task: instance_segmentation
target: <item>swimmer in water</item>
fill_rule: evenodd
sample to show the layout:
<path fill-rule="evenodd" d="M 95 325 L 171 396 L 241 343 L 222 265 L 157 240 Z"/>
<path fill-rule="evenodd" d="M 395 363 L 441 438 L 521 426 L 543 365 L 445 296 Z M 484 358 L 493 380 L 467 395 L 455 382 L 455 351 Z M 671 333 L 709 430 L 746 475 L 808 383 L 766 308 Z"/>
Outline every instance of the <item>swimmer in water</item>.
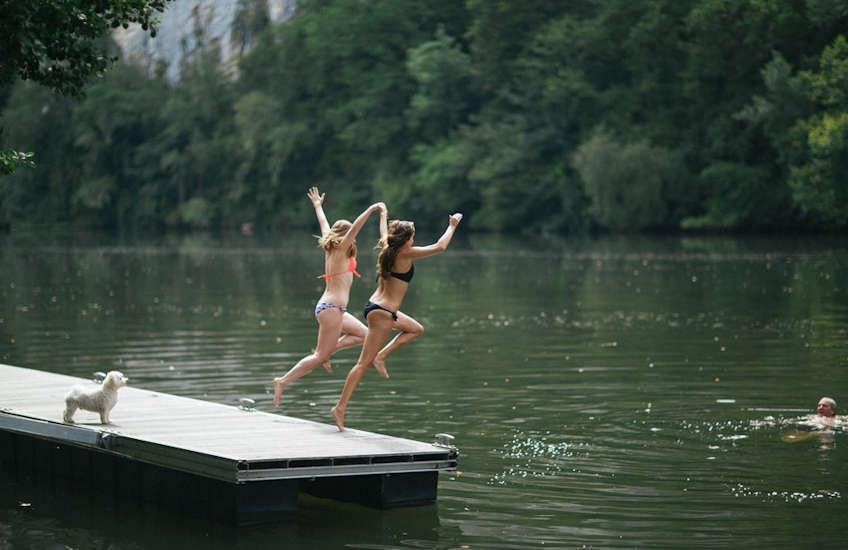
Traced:
<path fill-rule="evenodd" d="M 822 397 L 817 404 L 816 409 L 816 414 L 808 415 L 805 419 L 804 424 L 821 429 L 838 427 L 846 421 L 846 417 L 836 415 L 837 403 L 833 398 L 827 397 Z"/>
<path fill-rule="evenodd" d="M 787 433 L 781 438 L 786 442 L 798 442 L 818 438 L 822 440 L 822 448 L 830 448 L 833 442 L 834 429 L 842 428 L 848 421 L 845 416 L 836 415 L 837 403 L 833 398 L 823 397 L 817 402 L 816 413 L 808 415 L 798 420 L 796 425 L 798 429 Z"/>

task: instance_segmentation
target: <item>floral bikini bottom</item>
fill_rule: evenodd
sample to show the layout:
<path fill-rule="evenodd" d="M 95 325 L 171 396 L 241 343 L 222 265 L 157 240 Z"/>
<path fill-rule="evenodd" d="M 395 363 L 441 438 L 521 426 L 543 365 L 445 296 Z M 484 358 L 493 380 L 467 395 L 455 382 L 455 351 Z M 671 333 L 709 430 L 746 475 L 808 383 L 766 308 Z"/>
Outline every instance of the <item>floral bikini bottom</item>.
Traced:
<path fill-rule="evenodd" d="M 316 319 L 322 311 L 329 309 L 337 309 L 344 314 L 348 309 L 344 306 L 329 302 L 319 301 L 315 308 L 315 313 Z"/>

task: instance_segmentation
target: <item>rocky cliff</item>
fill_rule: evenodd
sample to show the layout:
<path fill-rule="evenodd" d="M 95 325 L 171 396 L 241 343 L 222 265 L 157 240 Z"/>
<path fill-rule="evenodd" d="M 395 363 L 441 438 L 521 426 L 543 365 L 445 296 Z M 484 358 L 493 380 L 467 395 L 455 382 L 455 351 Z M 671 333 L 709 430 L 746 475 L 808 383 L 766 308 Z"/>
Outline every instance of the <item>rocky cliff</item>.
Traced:
<path fill-rule="evenodd" d="M 202 49 L 218 47 L 220 51 L 222 64 L 226 70 L 234 71 L 238 58 L 249 49 L 256 37 L 256 33 L 268 22 L 278 22 L 288 20 L 295 14 L 296 0 L 173 0 L 167 4 L 167 8 L 160 18 L 157 36 L 153 37 L 137 26 L 115 31 L 113 36 L 121 49 L 125 60 L 129 62 L 141 63 L 152 70 L 158 66 L 164 66 L 166 76 L 173 81 L 179 80 L 181 63 Z"/>

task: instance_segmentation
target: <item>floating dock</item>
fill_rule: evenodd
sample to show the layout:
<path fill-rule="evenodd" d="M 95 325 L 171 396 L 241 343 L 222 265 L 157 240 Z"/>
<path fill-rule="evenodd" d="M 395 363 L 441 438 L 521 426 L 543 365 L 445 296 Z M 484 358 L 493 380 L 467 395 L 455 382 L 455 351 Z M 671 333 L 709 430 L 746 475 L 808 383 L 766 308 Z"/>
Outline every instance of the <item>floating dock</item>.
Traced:
<path fill-rule="evenodd" d="M 65 394 L 74 384 L 95 385 L 89 380 L 0 364 L 0 471 L 70 480 L 88 486 L 99 492 L 110 491 L 116 496 L 160 502 L 241 524 L 274 520 L 297 508 L 299 491 L 322 497 L 355 502 L 376 507 L 388 507 L 430 504 L 436 500 L 438 472 L 456 470 L 458 456 L 456 448 L 349 429 L 341 433 L 332 425 L 129 387 L 119 389 L 118 402 L 110 415 L 111 425 L 100 425 L 99 414 L 78 409 L 72 425 L 62 422 Z"/>

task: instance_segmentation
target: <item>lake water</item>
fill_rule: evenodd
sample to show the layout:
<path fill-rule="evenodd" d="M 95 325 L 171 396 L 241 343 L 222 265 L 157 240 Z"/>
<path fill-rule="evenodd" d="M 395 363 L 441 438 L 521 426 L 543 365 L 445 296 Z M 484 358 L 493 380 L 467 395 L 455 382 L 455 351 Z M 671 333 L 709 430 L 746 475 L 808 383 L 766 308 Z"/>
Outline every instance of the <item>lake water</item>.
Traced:
<path fill-rule="evenodd" d="M 161 548 L 201 544 L 210 548 L 621 548 L 840 547 L 845 541 L 842 522 L 848 515 L 848 433 L 792 439 L 783 421 L 810 412 L 823 394 L 848 404 L 848 242 L 828 239 L 606 238 L 587 241 L 511 239 L 461 234 L 446 254 L 419 262 L 403 309 L 426 325 L 426 335 L 390 358 L 388 382 L 370 373 L 351 401 L 349 427 L 427 441 L 440 431 L 454 434 L 462 456 L 458 473 L 441 475 L 437 505 L 384 511 L 305 497 L 298 511 L 279 524 L 235 529 L 129 503 L 120 510 L 104 510 L 94 497 L 45 490 L 30 481 L 3 479 L 0 492 L 0 548 Z M 278 238 L 164 237 L 155 241 L 121 242 L 87 234 L 42 238 L 13 234 L 0 237 L 0 362 L 89 378 L 94 371 L 122 370 L 137 387 L 233 405 L 239 397 L 255 398 L 259 410 L 272 411 L 270 381 L 311 350 L 316 333 L 312 310 L 321 290 L 322 257 L 305 231 Z M 286 391 L 283 413 L 324 423 L 358 351 L 348 349 L 336 356 L 333 375 L 317 369 Z M 373 250 L 361 242 L 360 265 L 365 276 L 354 284 L 350 305 L 357 316 L 373 285 Z"/>

